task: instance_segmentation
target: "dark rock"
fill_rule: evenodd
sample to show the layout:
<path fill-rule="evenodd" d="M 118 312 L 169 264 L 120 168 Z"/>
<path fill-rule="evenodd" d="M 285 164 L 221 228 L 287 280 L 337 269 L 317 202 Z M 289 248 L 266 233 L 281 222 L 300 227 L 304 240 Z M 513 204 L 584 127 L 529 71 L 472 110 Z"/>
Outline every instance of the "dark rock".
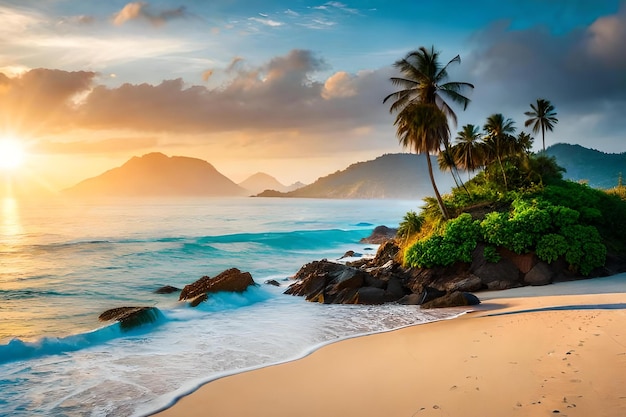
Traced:
<path fill-rule="evenodd" d="M 443 284 L 444 291 L 451 292 L 457 291 L 464 292 L 471 292 L 480 290 L 482 288 L 483 284 L 481 279 L 475 275 L 469 274 L 465 276 L 460 276 L 454 277 L 449 280 Z"/>
<path fill-rule="evenodd" d="M 490 263 L 486 262 L 472 271 L 474 275 L 480 278 L 482 283 L 490 289 L 497 284 L 493 284 L 491 283 L 498 281 L 497 286 L 501 289 L 511 288 L 520 286 L 520 273 L 518 268 L 514 265 L 512 261 L 506 258 L 502 258 L 498 263 Z"/>
<path fill-rule="evenodd" d="M 474 294 L 469 292 L 462 292 L 463 295 L 468 303 L 468 305 L 479 305 L 481 302 L 479 298 Z"/>
<path fill-rule="evenodd" d="M 266 282 L 263 283 L 267 285 L 278 286 L 276 287 L 280 286 L 280 283 L 277 281 L 273 279 L 272 279 L 264 281 Z"/>
<path fill-rule="evenodd" d="M 373 276 L 367 273 L 364 277 L 364 285 L 370 287 L 379 288 L 383 289 L 387 286 L 387 282 L 386 281 Z"/>
<path fill-rule="evenodd" d="M 204 293 L 213 293 L 222 291 L 237 292 L 243 292 L 250 286 L 255 284 L 249 272 L 242 272 L 236 268 L 231 268 L 221 273 L 213 278 L 205 276 L 191 284 L 185 286 L 180 295 L 179 300 L 186 300 L 193 299 Z"/>
<path fill-rule="evenodd" d="M 373 305 L 382 304 L 386 301 L 385 298 L 386 294 L 385 290 L 379 288 L 369 287 L 362 287 L 357 290 L 357 300 L 359 304 L 364 304 Z"/>
<path fill-rule="evenodd" d="M 420 300 L 418 304 L 422 304 L 427 303 L 443 296 L 446 295 L 446 292 L 435 288 L 430 287 L 426 287 L 420 295 Z"/>
<path fill-rule="evenodd" d="M 348 257 L 362 257 L 363 255 L 352 250 L 350 250 L 346 252 L 345 253 L 342 257 L 338 258 L 341 259 Z"/>
<path fill-rule="evenodd" d="M 524 277 L 524 282 L 529 285 L 536 286 L 546 285 L 551 283 L 554 275 L 554 271 L 550 267 L 549 265 L 544 262 L 538 262 Z"/>
<path fill-rule="evenodd" d="M 180 289 L 169 285 L 168 285 L 161 287 L 154 291 L 154 293 L 159 294 L 169 294 L 175 292 L 181 291 Z"/>
<path fill-rule="evenodd" d="M 361 239 L 359 243 L 381 244 L 388 240 L 395 238 L 398 230 L 394 228 L 390 228 L 386 226 L 382 225 L 383 226 L 377 226 L 369 237 Z"/>
<path fill-rule="evenodd" d="M 504 248 L 500 248 L 498 252 L 499 252 L 502 257 L 510 260 L 518 269 L 522 274 L 526 274 L 540 261 L 534 253 L 518 254 Z"/>
<path fill-rule="evenodd" d="M 412 293 L 407 295 L 398 300 L 398 304 L 409 305 L 419 305 L 421 300 L 421 295 L 419 294 Z"/>
<path fill-rule="evenodd" d="M 106 321 L 115 320 L 119 322 L 122 330 L 128 330 L 142 325 L 156 322 L 161 316 L 160 311 L 155 307 L 147 307 L 143 306 L 141 307 L 121 307 L 108 310 L 102 313 L 99 317 L 99 321 Z"/>
<path fill-rule="evenodd" d="M 456 307 L 463 306 L 467 306 L 477 304 L 480 302 L 477 297 L 472 294 L 455 291 L 421 305 L 421 308 L 425 309 L 436 308 Z"/>
<path fill-rule="evenodd" d="M 406 295 L 405 288 L 401 280 L 395 277 L 391 277 L 387 282 L 385 293 L 385 302 L 391 302 L 396 301 L 400 299 Z"/>
<path fill-rule="evenodd" d="M 514 285 L 509 281 L 505 280 L 503 281 L 499 281 L 495 280 L 497 281 L 492 281 L 487 284 L 486 285 L 487 289 L 492 291 L 497 290 L 502 290 L 519 287 L 521 285 Z"/>

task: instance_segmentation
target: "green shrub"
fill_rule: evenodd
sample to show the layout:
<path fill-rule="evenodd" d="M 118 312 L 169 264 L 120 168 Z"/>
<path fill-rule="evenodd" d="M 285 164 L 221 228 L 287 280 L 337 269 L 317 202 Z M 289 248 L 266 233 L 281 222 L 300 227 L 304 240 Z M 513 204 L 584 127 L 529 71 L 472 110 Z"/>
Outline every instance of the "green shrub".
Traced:
<path fill-rule="evenodd" d="M 492 263 L 496 263 L 500 261 L 501 257 L 496 248 L 492 246 L 485 246 L 483 251 L 483 255 L 486 261 Z"/>
<path fill-rule="evenodd" d="M 578 271 L 584 275 L 588 275 L 595 268 L 604 265 L 606 258 L 606 248 L 597 229 L 593 226 L 588 226 L 578 224 L 567 226 L 562 228 L 562 233 L 568 244 L 568 248 L 565 254 L 565 259 L 573 270 Z"/>
<path fill-rule="evenodd" d="M 414 234 L 419 233 L 424 223 L 424 216 L 418 214 L 414 211 L 408 211 L 404 216 L 402 221 L 399 225 L 397 235 L 402 238 L 407 239 Z"/>
<path fill-rule="evenodd" d="M 536 248 L 536 254 L 538 258 L 549 263 L 551 263 L 567 252 L 569 246 L 567 240 L 562 235 L 556 234 L 546 234 L 539 239 Z"/>

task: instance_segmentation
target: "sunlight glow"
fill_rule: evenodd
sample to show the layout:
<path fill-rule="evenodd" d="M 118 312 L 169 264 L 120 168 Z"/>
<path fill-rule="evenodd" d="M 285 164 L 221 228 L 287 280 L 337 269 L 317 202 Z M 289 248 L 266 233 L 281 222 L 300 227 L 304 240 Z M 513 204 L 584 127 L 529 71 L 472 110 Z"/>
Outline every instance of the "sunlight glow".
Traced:
<path fill-rule="evenodd" d="M 0 139 L 0 169 L 4 169 L 9 170 L 15 169 L 19 167 L 23 164 L 25 155 L 22 147 L 18 141 L 14 139 L 9 138 Z"/>

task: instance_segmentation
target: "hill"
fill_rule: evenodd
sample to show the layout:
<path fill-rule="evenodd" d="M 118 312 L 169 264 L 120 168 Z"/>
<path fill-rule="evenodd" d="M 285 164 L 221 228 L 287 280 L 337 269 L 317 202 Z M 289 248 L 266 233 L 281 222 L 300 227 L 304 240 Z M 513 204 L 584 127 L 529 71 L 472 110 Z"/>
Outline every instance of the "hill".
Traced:
<path fill-rule="evenodd" d="M 121 166 L 107 171 L 100 175 L 83 181 L 62 192 L 74 196 L 104 197 L 115 196 L 239 196 L 246 195 L 246 191 L 220 173 L 209 163 L 201 159 L 178 156 L 169 157 L 161 153 L 152 153 L 139 157 L 134 157 Z"/>
<path fill-rule="evenodd" d="M 556 158 L 558 164 L 567 170 L 563 177 L 575 181 L 587 181 L 590 186 L 598 188 L 607 189 L 617 186 L 620 173 L 626 176 L 626 152 L 618 154 L 611 154 L 583 147 L 579 145 L 565 144 L 560 143 L 551 146 L 546 149 L 547 154 Z"/>
<path fill-rule="evenodd" d="M 372 160 L 353 164 L 344 170 L 320 178 L 311 184 L 290 192 L 282 193 L 274 191 L 264 192 L 258 195 L 264 197 L 328 198 L 353 199 L 420 199 L 433 193 L 427 169 L 427 162 L 425 156 L 412 154 L 387 154 Z M 453 184 L 452 175 L 440 171 L 437 167 L 436 157 L 431 157 L 433 161 L 435 177 L 438 187 L 442 193 L 450 190 Z"/>
<path fill-rule="evenodd" d="M 249 191 L 252 195 L 260 193 L 266 190 L 273 190 L 281 192 L 288 192 L 302 187 L 305 184 L 298 182 L 289 186 L 284 185 L 275 178 L 268 174 L 259 172 L 249 177 L 237 185 Z"/>

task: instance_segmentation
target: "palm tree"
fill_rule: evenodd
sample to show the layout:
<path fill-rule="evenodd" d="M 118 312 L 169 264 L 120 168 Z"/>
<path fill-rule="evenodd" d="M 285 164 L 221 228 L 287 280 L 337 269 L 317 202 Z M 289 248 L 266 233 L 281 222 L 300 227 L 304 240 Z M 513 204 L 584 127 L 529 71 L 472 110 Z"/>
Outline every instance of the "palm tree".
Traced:
<path fill-rule="evenodd" d="M 402 73 L 403 77 L 394 77 L 390 79 L 394 85 L 399 86 L 400 90 L 388 95 L 383 100 L 383 104 L 392 98 L 393 102 L 390 107 L 390 112 L 398 112 L 398 117 L 395 124 L 400 130 L 400 125 L 407 125 L 407 121 L 400 123 L 398 118 L 406 116 L 414 117 L 415 112 L 428 113 L 439 122 L 439 116 L 432 116 L 435 111 L 426 106 L 420 109 L 414 108 L 407 112 L 403 111 L 409 107 L 414 107 L 418 104 L 424 104 L 434 106 L 439 109 L 447 123 L 447 117 L 451 119 L 456 127 L 457 117 L 445 98 L 461 105 L 465 109 L 471 100 L 462 94 L 463 90 L 475 88 L 472 84 L 464 82 L 447 82 L 448 74 L 447 69 L 451 63 L 461 63 L 459 54 L 443 66 L 439 61 L 439 52 L 435 51 L 434 46 L 429 50 L 422 46 L 418 50 L 410 52 L 403 58 L 395 62 L 394 66 Z M 449 128 L 446 135 L 439 134 L 432 136 L 440 141 L 431 147 L 426 152 L 438 153 L 443 145 L 445 149 L 449 149 Z M 443 204 L 438 200 L 443 215 L 447 218 Z M 441 130 L 442 126 L 436 126 L 434 130 Z M 435 189 L 436 185 L 431 175 L 431 180 Z M 432 166 L 428 156 L 429 168 Z M 403 137 L 399 130 L 398 136 Z"/>
<path fill-rule="evenodd" d="M 448 99 L 463 106 L 464 111 L 470 102 L 469 98 L 462 94 L 462 90 L 474 88 L 473 84 L 465 82 L 446 82 L 448 75 L 447 70 L 450 64 L 462 62 L 458 54 L 443 67 L 439 61 L 439 52 L 434 50 L 434 46 L 429 50 L 422 46 L 418 50 L 409 52 L 404 58 L 395 62 L 394 65 L 405 77 L 394 77 L 390 78 L 393 84 L 399 86 L 401 89 L 385 97 L 383 103 L 390 99 L 394 100 L 390 108 L 390 112 L 399 111 L 410 103 L 417 102 L 435 104 L 442 110 L 447 117 L 451 118 L 455 126 L 457 122 L 456 114 L 444 99 Z"/>
<path fill-rule="evenodd" d="M 534 138 L 529 134 L 525 132 L 521 132 L 517 135 L 516 139 L 517 145 L 520 151 L 524 153 L 527 157 L 530 153 L 531 149 L 534 142 Z"/>
<path fill-rule="evenodd" d="M 413 149 L 418 154 L 426 154 L 427 163 L 430 180 L 443 218 L 447 220 L 449 216 L 438 189 L 434 178 L 430 153 L 437 153 L 440 148 L 440 143 L 448 143 L 450 134 L 446 115 L 434 104 L 415 102 L 406 105 L 398 114 L 394 123 L 397 128 L 397 134 L 400 144 L 405 148 Z"/>
<path fill-rule="evenodd" d="M 543 152 L 545 152 L 545 130 L 553 131 L 554 125 L 558 123 L 558 119 L 556 117 L 555 107 L 551 104 L 549 100 L 543 99 L 537 99 L 536 105 L 530 104 L 532 111 L 525 112 L 525 115 L 530 118 L 525 122 L 525 127 L 532 125 L 532 130 L 536 135 L 541 129 L 543 145 Z"/>
<path fill-rule="evenodd" d="M 487 134 L 486 139 L 492 146 L 503 176 L 505 189 L 509 188 L 508 187 L 506 175 L 502 162 L 502 156 L 505 156 L 509 154 L 511 145 L 515 140 L 512 136 L 516 129 L 513 121 L 509 118 L 505 119 L 503 115 L 499 113 L 491 115 L 487 119 L 487 121 L 483 128 Z"/>
<path fill-rule="evenodd" d="M 458 166 L 468 171 L 468 178 L 471 172 L 483 165 L 484 156 L 480 145 L 481 135 L 478 127 L 472 124 L 467 124 L 458 133 L 456 139 L 456 143 L 452 148 L 455 160 Z"/>

